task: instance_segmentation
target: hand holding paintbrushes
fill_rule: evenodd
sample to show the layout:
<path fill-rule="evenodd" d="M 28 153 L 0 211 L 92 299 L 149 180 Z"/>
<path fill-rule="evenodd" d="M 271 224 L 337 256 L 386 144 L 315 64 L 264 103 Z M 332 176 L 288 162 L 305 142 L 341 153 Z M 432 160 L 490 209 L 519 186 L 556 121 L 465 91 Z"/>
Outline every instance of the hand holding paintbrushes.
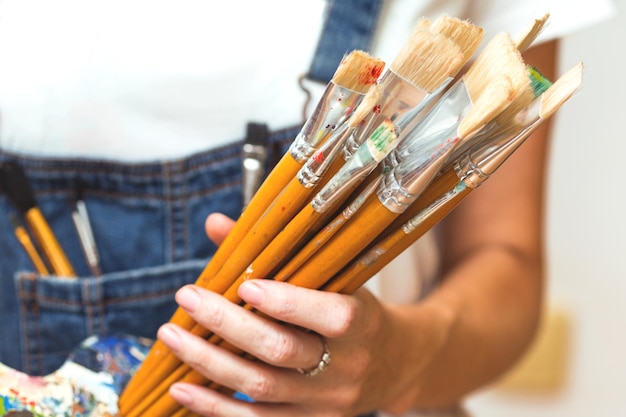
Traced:
<path fill-rule="evenodd" d="M 236 268 L 242 271 L 233 280 L 229 279 L 214 281 L 224 269 L 220 267 L 213 278 L 206 281 L 207 286 L 229 284 L 228 288 L 218 291 L 231 301 L 240 302 L 237 293 L 238 284 L 249 277 L 262 278 L 270 274 L 275 280 L 285 280 L 307 288 L 322 288 L 329 282 L 327 289 L 348 292 L 361 285 L 365 275 L 346 281 L 334 279 L 343 275 L 341 270 L 373 242 L 377 244 L 379 237 L 391 236 L 387 229 L 393 229 L 413 209 L 426 201 L 437 200 L 438 192 L 431 192 L 431 184 L 438 184 L 439 189 L 448 187 L 450 182 L 459 183 L 459 178 L 453 171 L 445 171 L 444 175 L 438 175 L 460 142 L 468 142 L 482 129 L 500 116 L 497 124 L 502 127 L 508 117 L 504 111 L 528 91 L 529 80 L 528 74 L 514 43 L 508 36 L 500 35 L 491 42 L 464 76 L 439 101 L 430 112 L 411 129 L 404 129 L 398 152 L 390 163 L 377 192 L 364 195 L 360 209 L 356 203 L 353 217 L 340 229 L 325 237 L 320 246 L 310 253 L 304 263 L 286 273 L 278 267 L 285 262 L 284 258 L 309 240 L 311 231 L 317 229 L 318 225 L 308 230 L 310 224 L 316 223 L 311 217 L 311 211 L 306 215 L 296 209 L 286 217 L 287 221 L 260 252 L 254 254 L 248 263 L 241 261 Z M 145 379 L 141 382 L 154 392 L 137 406 L 126 403 L 130 414 L 122 412 L 127 417 L 146 413 L 157 416 L 185 414 L 164 392 L 171 383 L 180 380 L 201 384 L 210 382 L 184 364 L 169 373 L 170 377 L 156 379 L 157 388 Z M 249 232 L 258 229 L 242 240 L 252 239 L 263 233 L 262 223 L 256 223 Z M 308 199 L 287 185 L 283 190 L 299 201 Z M 269 206 L 282 207 L 290 201 L 280 194 Z M 224 343 L 219 337 L 203 331 L 212 343 Z M 238 348 L 225 344 L 226 349 L 239 353 Z M 332 190 L 333 176 L 325 181 Z M 302 214 L 302 219 L 292 224 L 289 218 L 296 219 Z M 442 122 L 447 123 L 445 128 L 437 130 Z M 395 129 L 388 126 L 385 130 L 396 133 Z M 397 123 L 407 118 L 395 117 Z M 424 223 L 426 230 L 434 223 Z M 366 274 L 373 274 L 374 269 L 367 269 Z M 375 181 L 370 184 L 372 190 L 377 185 Z M 433 211 L 437 213 L 439 206 L 434 206 Z M 400 247 L 393 243 L 394 250 Z"/>
<path fill-rule="evenodd" d="M 358 138 L 343 149 L 353 151 L 364 142 L 364 137 L 372 136 L 377 125 L 385 119 L 385 114 L 391 114 L 394 119 L 419 104 L 423 109 L 461 68 L 476 48 L 482 37 L 482 29 L 457 19 L 445 18 L 440 26 L 456 37 L 452 38 L 430 29 L 430 22 L 422 21 L 379 84 L 374 98 L 376 102 L 367 105 L 379 110 L 361 116 L 365 122 L 359 127 L 360 118 L 348 128 Z M 236 294 L 237 285 L 232 285 L 260 252 L 302 207 L 312 192 L 293 177 L 294 173 L 288 172 L 278 164 L 250 203 L 231 232 L 199 279 L 199 284 L 219 293 L 228 294 L 227 290 L 230 286 Z M 311 117 L 316 123 L 309 121 L 296 139 L 283 160 L 296 160 L 300 162 L 326 139 L 327 131 L 313 129 L 311 125 L 324 126 L 332 125 L 337 129 L 342 129 L 325 120 L 323 124 L 318 123 L 322 119 L 317 112 Z M 346 187 L 347 183 L 358 185 L 355 180 L 364 180 L 365 176 L 374 169 L 376 164 L 384 155 L 380 155 L 373 163 L 368 163 L 368 173 L 360 165 L 343 171 L 342 176 L 331 185 L 329 192 L 336 201 L 340 195 L 335 188 Z M 152 368 L 151 361 L 158 359 L 157 375 L 168 375 L 177 361 L 157 346 L 151 351 L 153 359 L 149 357 L 138 373 Z M 188 317 L 179 309 L 171 321 L 206 338 L 206 332 L 191 323 Z M 338 158 L 321 183 L 328 181 L 344 162 Z M 127 390 L 133 398 L 143 398 L 142 389 L 132 386 Z M 119 403 L 124 407 L 136 401 L 124 395 Z M 389 128 L 382 124 L 382 133 L 378 133 L 375 137 L 389 136 Z M 279 194 L 280 187 L 290 175 L 292 179 Z M 266 198 L 266 187 L 273 189 L 271 198 Z M 252 208 L 261 206 L 262 199 L 265 212 Z M 221 254 L 228 254 L 228 262 L 224 263 Z M 286 243 L 290 237 L 286 233 L 281 235 Z M 318 217 L 316 211 L 308 210 L 311 216 Z M 283 175 L 282 179 L 272 177 L 279 172 Z M 324 211 L 328 211 L 329 202 L 324 202 Z M 307 135 L 313 139 L 306 141 L 301 140 Z M 310 224 L 317 227 L 320 220 Z M 279 263 L 273 262 L 270 267 L 276 267 Z M 323 109 L 329 106 L 322 105 L 317 107 Z M 142 404 L 151 400 L 144 398 Z M 326 103 L 328 99 L 322 99 L 321 103 Z M 250 221 L 259 217 L 258 222 Z M 387 146 L 385 154 L 391 149 Z M 254 265 L 263 265 L 261 261 Z M 335 110 L 334 115 L 341 114 Z"/>

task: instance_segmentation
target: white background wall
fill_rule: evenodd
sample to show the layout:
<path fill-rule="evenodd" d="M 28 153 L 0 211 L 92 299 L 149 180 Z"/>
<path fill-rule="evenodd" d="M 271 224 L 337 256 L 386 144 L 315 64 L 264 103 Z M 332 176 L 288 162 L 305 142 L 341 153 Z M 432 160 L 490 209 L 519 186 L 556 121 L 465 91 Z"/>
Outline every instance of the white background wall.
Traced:
<path fill-rule="evenodd" d="M 580 32 L 565 39 L 562 46 L 562 72 L 581 60 L 585 63 L 584 84 L 578 95 L 572 98 L 556 115 L 555 139 L 553 143 L 548 205 L 549 298 L 552 303 L 566 306 L 572 320 L 572 338 L 569 377 L 562 391 L 552 395 L 505 394 L 496 390 L 489 390 L 476 396 L 468 402 L 474 417 L 621 417 L 626 416 L 626 183 L 626 87 L 624 79 L 626 75 L 626 0 L 617 0 L 619 14 L 616 18 Z"/>

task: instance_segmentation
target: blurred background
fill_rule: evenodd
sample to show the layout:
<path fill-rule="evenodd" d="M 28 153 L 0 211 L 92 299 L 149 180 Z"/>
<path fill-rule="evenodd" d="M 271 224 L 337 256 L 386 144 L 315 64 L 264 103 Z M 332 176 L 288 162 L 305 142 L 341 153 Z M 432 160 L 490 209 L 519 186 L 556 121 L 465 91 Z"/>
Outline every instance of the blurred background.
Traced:
<path fill-rule="evenodd" d="M 548 199 L 548 305 L 541 335 L 522 363 L 498 384 L 471 398 L 467 405 L 474 417 L 541 417 L 626 416 L 626 196 L 623 191 L 626 154 L 625 111 L 626 85 L 622 77 L 626 72 L 626 55 L 621 41 L 626 38 L 626 0 L 617 0 L 618 17 L 565 38 L 561 50 L 561 74 L 580 60 L 586 64 L 582 89 L 556 114 Z"/>

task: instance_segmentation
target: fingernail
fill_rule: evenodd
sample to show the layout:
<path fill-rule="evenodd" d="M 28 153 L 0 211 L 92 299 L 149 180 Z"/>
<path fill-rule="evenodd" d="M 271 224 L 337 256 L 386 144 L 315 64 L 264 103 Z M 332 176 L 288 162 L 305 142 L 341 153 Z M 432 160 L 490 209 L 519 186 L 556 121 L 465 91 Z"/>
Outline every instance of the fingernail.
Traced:
<path fill-rule="evenodd" d="M 166 324 L 159 328 L 157 336 L 163 342 L 172 350 L 177 351 L 181 344 L 181 340 L 179 335 L 172 325 Z"/>
<path fill-rule="evenodd" d="M 187 286 L 182 288 L 177 292 L 176 296 L 176 300 L 179 305 L 188 312 L 193 313 L 198 307 L 200 303 L 200 295 L 192 286 Z"/>
<path fill-rule="evenodd" d="M 263 301 L 264 295 L 264 291 L 259 284 L 254 281 L 247 281 L 242 283 L 239 289 L 239 296 L 249 304 L 253 306 L 259 306 Z"/>
<path fill-rule="evenodd" d="M 191 394 L 183 387 L 178 384 L 173 384 L 170 388 L 169 392 L 173 399 L 185 406 L 191 405 L 193 401 Z"/>

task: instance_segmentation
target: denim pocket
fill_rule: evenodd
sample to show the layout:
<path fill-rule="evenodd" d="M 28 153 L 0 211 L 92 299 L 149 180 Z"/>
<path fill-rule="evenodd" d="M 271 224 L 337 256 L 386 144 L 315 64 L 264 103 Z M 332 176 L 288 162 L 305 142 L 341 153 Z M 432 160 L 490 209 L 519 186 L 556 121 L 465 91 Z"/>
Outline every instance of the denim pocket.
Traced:
<path fill-rule="evenodd" d="M 66 360 L 68 355 L 78 344 L 89 336 L 122 333 L 154 339 L 158 327 L 169 320 L 176 308 L 174 293 L 182 286 L 195 281 L 206 264 L 206 260 L 191 260 L 154 267 L 149 267 L 106 274 L 96 277 L 62 278 L 39 275 L 31 272 L 19 272 L 15 274 L 15 285 L 20 313 L 19 320 L 22 354 L 25 372 L 31 375 L 46 375 L 56 370 Z"/>

